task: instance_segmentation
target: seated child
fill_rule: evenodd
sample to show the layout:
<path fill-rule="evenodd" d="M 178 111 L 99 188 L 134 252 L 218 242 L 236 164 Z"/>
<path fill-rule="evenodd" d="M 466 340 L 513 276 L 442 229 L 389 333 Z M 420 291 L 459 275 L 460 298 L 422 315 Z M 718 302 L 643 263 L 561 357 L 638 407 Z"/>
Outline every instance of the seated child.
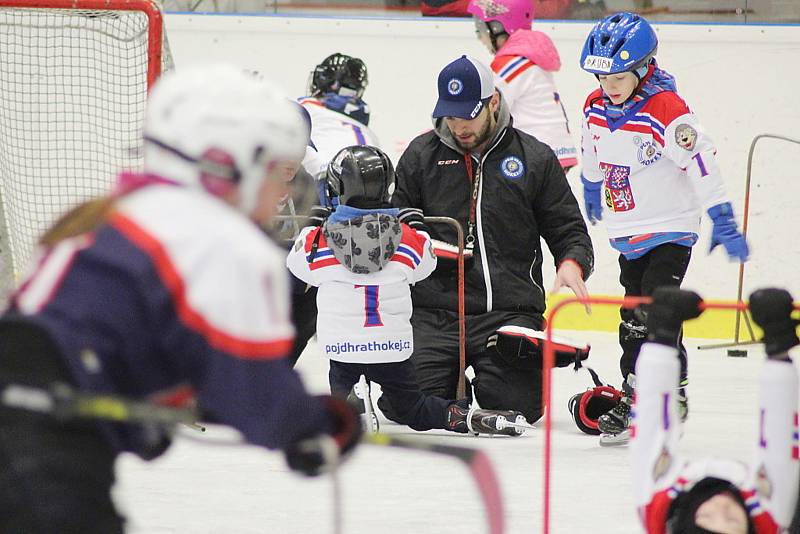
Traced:
<path fill-rule="evenodd" d="M 428 276 L 436 266 L 436 259 L 421 214 L 416 210 L 400 210 L 391 206 L 390 200 L 395 184 L 394 170 L 389 158 L 379 149 L 369 146 L 351 146 L 340 151 L 329 164 L 326 177 L 329 195 L 337 208 L 326 217 L 316 217 L 323 225 L 304 228 L 287 258 L 287 266 L 296 277 L 318 289 L 317 300 L 318 311 L 317 332 L 319 346 L 330 359 L 329 380 L 332 394 L 346 397 L 361 375 L 379 384 L 392 407 L 394 420 L 415 430 L 443 429 L 461 433 L 503 434 L 513 436 L 521 434 L 528 425 L 520 411 L 470 409 L 469 399 L 449 400 L 423 394 L 417 383 L 413 364 L 409 359 L 413 351 L 413 338 L 410 320 L 412 309 L 410 285 Z"/>

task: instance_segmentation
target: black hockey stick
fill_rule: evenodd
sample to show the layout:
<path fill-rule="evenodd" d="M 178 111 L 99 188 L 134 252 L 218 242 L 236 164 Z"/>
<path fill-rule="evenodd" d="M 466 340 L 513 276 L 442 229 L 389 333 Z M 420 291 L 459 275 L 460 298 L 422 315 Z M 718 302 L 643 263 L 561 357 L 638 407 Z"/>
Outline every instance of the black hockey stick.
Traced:
<path fill-rule="evenodd" d="M 0 403 L 6 406 L 49 415 L 58 419 L 87 418 L 126 423 L 154 424 L 169 427 L 182 424 L 202 429 L 196 422 L 199 418 L 196 410 L 192 408 L 180 408 L 158 405 L 151 402 L 134 400 L 118 396 L 78 392 L 68 385 L 57 383 L 48 389 L 18 384 L 0 384 Z M 490 534 L 503 534 L 505 517 L 499 484 L 493 467 L 487 455 L 480 449 L 428 443 L 418 440 L 387 435 L 366 433 L 362 438 L 362 443 L 378 446 L 385 446 L 409 450 L 428 452 L 451 457 L 462 461 L 470 470 L 484 502 Z M 226 440 L 225 445 L 236 445 L 244 442 Z M 202 442 L 213 445 L 219 442 L 202 440 Z"/>
<path fill-rule="evenodd" d="M 503 503 L 499 485 L 495 471 L 487 455 L 481 450 L 472 448 L 428 443 L 414 439 L 396 437 L 384 434 L 372 434 L 366 433 L 361 441 L 373 445 L 393 447 L 403 449 L 428 452 L 446 456 L 460 460 L 468 467 L 478 488 L 485 507 L 490 534 L 503 534 L 505 530 L 505 517 Z"/>
<path fill-rule="evenodd" d="M 0 384 L 0 403 L 8 407 L 17 408 L 50 415 L 58 419 L 84 418 L 99 419 L 116 422 L 154 424 L 168 427 L 181 424 L 197 427 L 198 413 L 192 408 L 180 408 L 159 405 L 151 402 L 134 400 L 113 395 L 82 393 L 63 383 L 56 383 L 47 389 L 18 384 Z"/>

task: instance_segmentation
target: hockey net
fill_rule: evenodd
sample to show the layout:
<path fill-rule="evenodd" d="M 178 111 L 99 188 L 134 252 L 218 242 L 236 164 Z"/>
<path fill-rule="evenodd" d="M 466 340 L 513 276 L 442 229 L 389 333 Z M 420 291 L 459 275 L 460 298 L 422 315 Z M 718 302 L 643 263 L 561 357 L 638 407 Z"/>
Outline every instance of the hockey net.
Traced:
<path fill-rule="evenodd" d="M 164 69 L 172 66 L 164 38 L 161 12 L 153 0 L 0 0 L 0 206 L 3 226 L 0 241 L 4 273 L 0 282 L 5 290 L 26 269 L 38 237 L 61 214 L 81 201 L 106 193 L 120 169 L 138 169 L 141 165 L 140 135 L 148 89 Z"/>

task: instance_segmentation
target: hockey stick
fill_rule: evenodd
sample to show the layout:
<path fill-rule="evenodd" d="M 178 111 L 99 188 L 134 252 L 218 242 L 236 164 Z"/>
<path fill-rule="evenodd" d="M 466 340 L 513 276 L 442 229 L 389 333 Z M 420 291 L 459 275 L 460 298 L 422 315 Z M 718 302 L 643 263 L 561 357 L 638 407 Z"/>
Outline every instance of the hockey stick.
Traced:
<path fill-rule="evenodd" d="M 169 427 L 180 424 L 197 427 L 198 414 L 195 409 L 160 406 L 151 402 L 134 400 L 113 395 L 82 393 L 65 384 L 57 383 L 48 389 L 17 384 L 0 383 L 0 403 L 5 406 L 50 415 L 58 419 L 87 418 L 117 422 L 154 424 Z M 458 459 L 469 467 L 485 505 L 490 534 L 504 534 L 504 511 L 497 477 L 489 459 L 482 451 L 470 448 L 427 443 L 420 441 L 380 434 L 365 433 L 362 438 L 362 443 L 379 446 L 383 446 L 434 453 Z M 341 500 L 338 481 L 334 479 L 334 501 Z M 339 512 L 335 511 L 335 524 L 342 525 Z M 228 443 L 224 444 L 236 445 L 244 443 L 239 441 Z M 214 445 L 215 441 L 201 441 Z M 341 505 L 335 502 L 336 510 Z"/>
<path fill-rule="evenodd" d="M 406 438 L 401 438 L 385 434 L 365 434 L 362 438 L 362 442 L 373 445 L 391 447 L 409 450 L 428 452 L 446 456 L 460 460 L 468 467 L 478 488 L 485 507 L 488 525 L 490 534 L 503 534 L 505 530 L 505 519 L 503 503 L 499 485 L 495 471 L 487 455 L 482 451 L 478 449 L 430 443 Z"/>
<path fill-rule="evenodd" d="M 466 333 L 465 310 L 465 273 L 464 250 L 464 232 L 460 223 L 456 220 L 450 217 L 424 217 L 425 223 L 441 223 L 449 225 L 456 231 L 457 237 L 457 297 L 459 336 L 459 370 L 457 386 L 457 398 L 464 398 L 466 389 L 465 371 L 466 367 Z"/>
<path fill-rule="evenodd" d="M 198 414 L 193 408 L 180 408 L 158 405 L 151 402 L 134 400 L 112 395 L 80 393 L 64 383 L 55 383 L 51 388 L 46 389 L 17 384 L 2 384 L 0 395 L 0 403 L 6 406 L 50 415 L 58 419 L 87 418 L 129 423 L 146 423 L 167 426 L 182 424 L 195 428 L 205 429 L 197 424 Z"/>

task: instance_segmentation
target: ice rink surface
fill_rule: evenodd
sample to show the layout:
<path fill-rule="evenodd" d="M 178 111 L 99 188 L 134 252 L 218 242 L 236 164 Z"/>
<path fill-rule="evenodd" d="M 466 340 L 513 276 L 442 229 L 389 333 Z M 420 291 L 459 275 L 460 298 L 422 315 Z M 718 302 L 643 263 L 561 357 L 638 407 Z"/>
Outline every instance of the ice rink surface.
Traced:
<path fill-rule="evenodd" d="M 130 533 L 230 533 L 323 534 L 332 532 L 333 505 L 331 480 L 327 477 L 306 479 L 289 472 L 281 454 L 249 446 L 208 445 L 179 437 L 167 454 L 149 464 L 126 455 L 117 463 L 116 499 L 129 520 Z M 340 470 L 343 498 L 344 529 L 346 534 L 466 534 L 487 532 L 483 508 L 469 473 L 460 462 L 425 453 L 393 450 L 363 445 Z M 605 533 L 624 534 L 641 532 L 632 502 L 627 448 L 600 448 L 596 438 L 579 432 L 566 408 L 568 398 L 592 385 L 587 372 L 574 373 L 571 369 L 554 370 L 552 496 L 551 532 L 559 534 Z M 760 346 L 750 346 L 746 358 L 729 358 L 724 349 L 696 350 L 701 341 L 688 339 L 690 379 L 690 415 L 682 442 L 683 452 L 690 457 L 713 455 L 749 460 L 756 449 L 757 378 L 764 356 Z M 519 438 L 466 436 L 439 431 L 419 433 L 382 419 L 382 431 L 445 443 L 479 447 L 489 454 L 501 482 L 509 534 L 542 532 L 542 471 L 543 431 L 534 430 Z M 605 381 L 619 387 L 617 335 L 602 333 L 558 332 L 593 344 L 589 362 Z M 299 368 L 310 391 L 327 392 L 327 361 L 319 356 L 313 341 L 301 358 Z M 187 430 L 191 436 L 207 439 L 235 439 L 235 433 L 222 427 L 211 427 L 205 435 Z"/>

